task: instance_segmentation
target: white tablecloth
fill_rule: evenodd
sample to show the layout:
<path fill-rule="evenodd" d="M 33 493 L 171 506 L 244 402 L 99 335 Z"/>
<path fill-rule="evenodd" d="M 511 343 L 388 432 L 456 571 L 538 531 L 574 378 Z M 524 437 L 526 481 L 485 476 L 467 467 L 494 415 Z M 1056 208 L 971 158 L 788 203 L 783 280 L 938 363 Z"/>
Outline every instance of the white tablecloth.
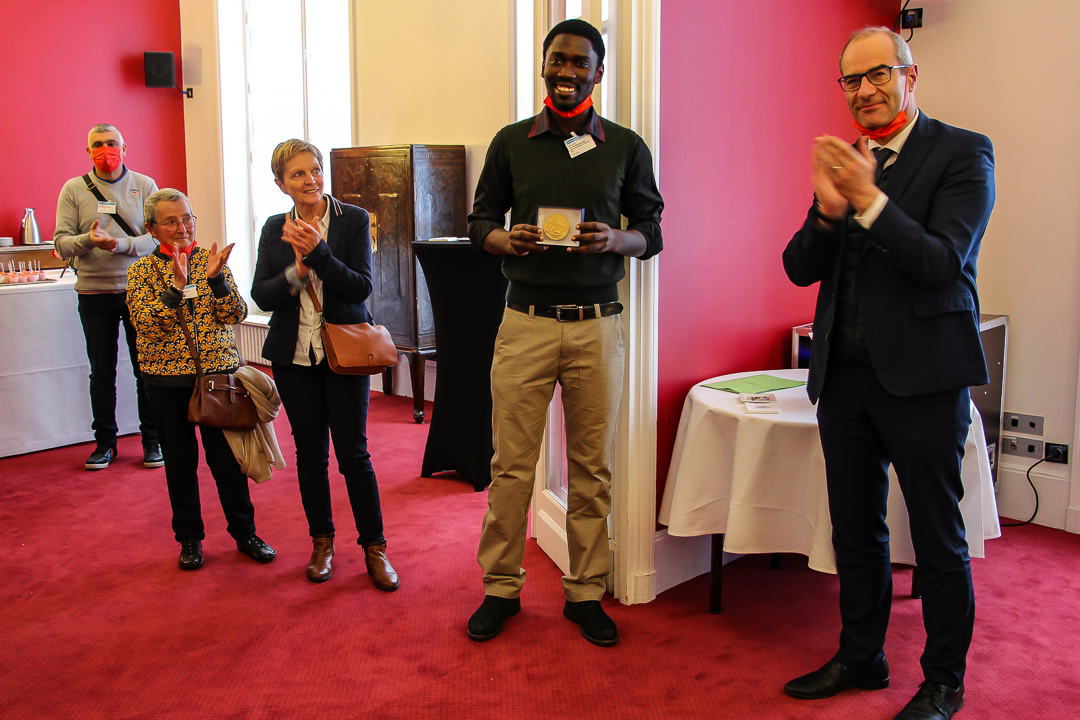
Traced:
<path fill-rule="evenodd" d="M 70 271 L 58 282 L 0 287 L 0 457 L 94 440 L 89 394 L 89 367 L 79 315 L 77 294 L 73 291 L 74 277 Z M 121 330 L 118 344 L 117 393 L 117 418 L 121 435 L 138 431 L 135 384 L 125 339 Z M 46 271 L 50 278 L 58 278 L 60 270 Z"/>
<path fill-rule="evenodd" d="M 818 433 L 815 407 L 808 402 L 805 385 L 775 392 L 781 410 L 779 414 L 748 415 L 736 394 L 697 385 L 691 390 L 685 401 L 659 519 L 675 537 L 724 533 L 724 551 L 740 554 L 786 552 L 807 555 L 811 569 L 836 573 L 826 489 L 824 460 Z M 984 557 L 984 540 L 1001 536 L 991 473 L 981 418 L 972 405 L 972 420 L 961 470 L 966 494 L 961 502 L 971 557 Z M 888 514 L 893 562 L 915 565 L 906 509 L 892 470 Z M 773 376 L 806 381 L 806 369 L 766 371 Z M 703 381 L 712 382 L 761 373 L 748 371 Z"/>

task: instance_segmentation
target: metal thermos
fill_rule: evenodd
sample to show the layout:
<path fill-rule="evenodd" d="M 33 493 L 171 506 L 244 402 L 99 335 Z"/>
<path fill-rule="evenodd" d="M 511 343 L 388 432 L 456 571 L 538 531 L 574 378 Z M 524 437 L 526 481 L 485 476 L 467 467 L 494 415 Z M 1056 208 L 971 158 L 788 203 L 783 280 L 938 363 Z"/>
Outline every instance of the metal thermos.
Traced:
<path fill-rule="evenodd" d="M 26 208 L 20 231 L 20 243 L 24 245 L 36 245 L 41 243 L 40 235 L 34 214 L 33 208 Z"/>

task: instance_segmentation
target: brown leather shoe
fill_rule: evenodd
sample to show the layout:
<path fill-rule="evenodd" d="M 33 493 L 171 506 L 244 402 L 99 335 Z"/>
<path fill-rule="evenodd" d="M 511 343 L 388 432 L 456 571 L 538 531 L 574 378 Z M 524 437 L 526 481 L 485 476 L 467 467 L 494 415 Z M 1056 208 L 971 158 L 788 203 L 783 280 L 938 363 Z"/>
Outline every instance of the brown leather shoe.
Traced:
<path fill-rule="evenodd" d="M 365 547 L 365 561 L 368 573 L 372 578 L 376 588 L 388 592 L 396 590 L 400 584 L 398 575 L 386 557 L 386 541 L 380 543 Z"/>
<path fill-rule="evenodd" d="M 324 582 L 332 577 L 332 567 L 331 563 L 334 553 L 333 536 L 312 538 L 313 548 L 310 562 L 306 569 L 308 579 L 313 582 Z"/>

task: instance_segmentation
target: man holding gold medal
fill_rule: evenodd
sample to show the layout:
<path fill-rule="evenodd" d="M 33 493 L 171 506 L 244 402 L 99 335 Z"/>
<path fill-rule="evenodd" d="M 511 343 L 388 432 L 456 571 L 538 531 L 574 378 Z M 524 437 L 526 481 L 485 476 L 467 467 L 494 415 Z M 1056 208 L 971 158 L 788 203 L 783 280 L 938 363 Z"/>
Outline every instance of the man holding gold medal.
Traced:
<path fill-rule="evenodd" d="M 649 149 L 636 133 L 600 117 L 592 108 L 591 92 L 603 76 L 604 43 L 597 29 L 580 19 L 558 23 L 544 39 L 542 74 L 547 92 L 545 107 L 536 117 L 504 127 L 492 141 L 478 183 L 468 229 L 472 243 L 484 252 L 503 256 L 503 271 L 509 281 L 506 308 L 496 344 L 491 374 L 494 454 L 488 506 L 477 556 L 484 573 L 485 600 L 468 622 L 468 636 L 477 641 L 489 640 L 499 634 L 506 618 L 518 614 L 525 573 L 522 567 L 528 511 L 547 410 L 557 381 L 562 388 L 569 476 L 567 525 L 570 571 L 563 579 L 565 617 L 579 625 L 586 640 L 604 647 L 617 643 L 616 626 L 600 606 L 611 565 L 606 522 L 610 507 L 610 463 L 623 385 L 624 344 L 617 284 L 625 274 L 624 257 L 651 258 L 663 249 L 659 224 L 664 203 L 656 186 Z M 504 229 L 505 213 L 510 210 L 510 231 Z"/>

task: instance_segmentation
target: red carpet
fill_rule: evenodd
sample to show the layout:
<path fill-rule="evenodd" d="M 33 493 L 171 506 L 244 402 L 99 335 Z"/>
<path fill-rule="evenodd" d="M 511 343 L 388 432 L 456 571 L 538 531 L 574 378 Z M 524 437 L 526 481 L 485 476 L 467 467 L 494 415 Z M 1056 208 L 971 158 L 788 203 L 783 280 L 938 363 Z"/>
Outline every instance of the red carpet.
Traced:
<path fill-rule="evenodd" d="M 292 466 L 292 445 L 285 421 L 277 429 L 291 466 L 252 491 L 259 534 L 279 551 L 275 562 L 262 567 L 237 552 L 227 533 L 209 472 L 203 472 L 206 565 L 199 571 L 177 569 L 178 545 L 172 540 L 163 471 L 142 469 L 138 436 L 121 438 L 119 460 L 104 471 L 86 472 L 80 466 L 92 448 L 82 445 L 0 460 L 0 718 L 67 719 L 490 718 L 494 719 L 633 718 L 891 718 L 917 689 L 922 633 L 918 602 L 902 597 L 911 575 L 900 571 L 887 651 L 893 671 L 893 687 L 879 692 L 854 692 L 824 701 L 794 701 L 780 693 L 783 682 L 826 661 L 834 649 L 838 630 L 835 577 L 812 572 L 798 556 L 787 556 L 782 571 L 769 570 L 767 557 L 744 557 L 725 570 L 725 615 L 707 614 L 707 577 L 685 583 L 646 605 L 607 604 L 620 629 L 620 644 L 609 650 L 590 645 L 562 615 L 558 569 L 530 542 L 522 612 L 495 641 L 475 643 L 465 637 L 464 622 L 483 597 L 474 554 L 486 497 L 459 478 L 417 478 L 427 429 L 411 422 L 411 400 L 374 394 L 369 432 L 382 492 L 390 557 L 402 576 L 402 589 L 390 595 L 374 590 L 365 573 L 341 479 L 333 483 L 338 538 L 333 580 L 317 586 L 303 577 L 310 547 Z M 958 718 L 1080 718 L 1080 579 L 1080 537 L 1034 526 L 1008 529 L 1004 538 L 988 543 L 989 559 L 973 561 L 979 613 L 968 678 L 968 702 Z"/>

